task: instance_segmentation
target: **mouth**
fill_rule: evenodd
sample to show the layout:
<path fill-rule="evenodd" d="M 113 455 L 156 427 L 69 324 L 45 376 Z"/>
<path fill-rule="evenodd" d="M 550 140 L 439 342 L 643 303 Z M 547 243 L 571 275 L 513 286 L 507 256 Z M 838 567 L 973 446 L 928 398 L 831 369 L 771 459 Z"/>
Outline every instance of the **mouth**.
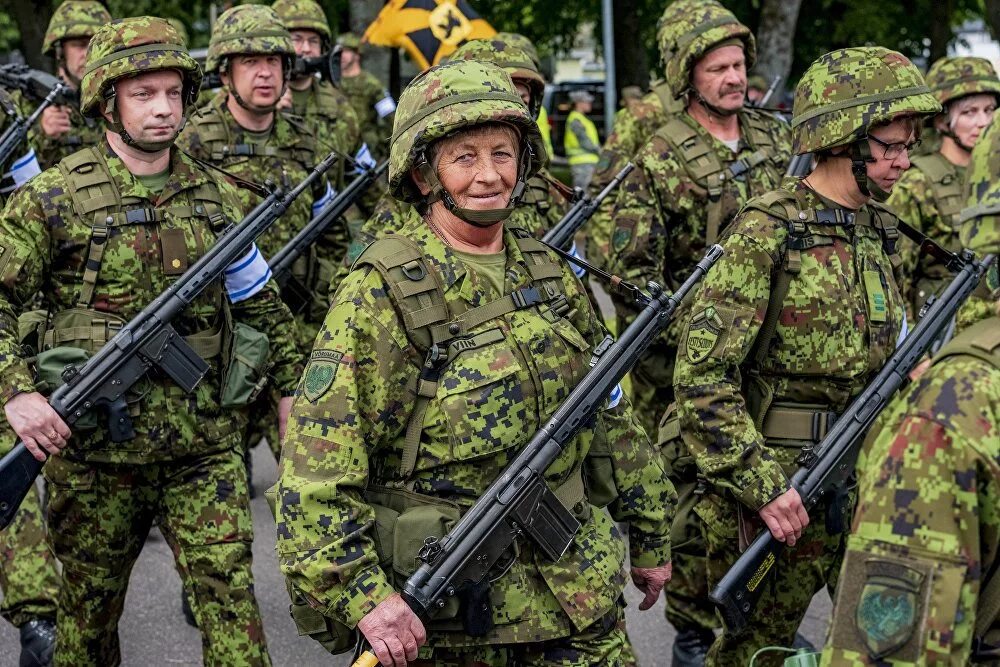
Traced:
<path fill-rule="evenodd" d="M 472 195 L 473 194 L 468 195 L 469 204 L 473 203 L 485 207 L 491 205 L 502 205 L 504 203 L 504 193 L 502 192 L 493 193 Z"/>
<path fill-rule="evenodd" d="M 174 126 L 158 126 L 156 127 L 148 128 L 148 132 L 149 131 L 153 133 L 160 134 L 169 133 L 174 131 Z"/>

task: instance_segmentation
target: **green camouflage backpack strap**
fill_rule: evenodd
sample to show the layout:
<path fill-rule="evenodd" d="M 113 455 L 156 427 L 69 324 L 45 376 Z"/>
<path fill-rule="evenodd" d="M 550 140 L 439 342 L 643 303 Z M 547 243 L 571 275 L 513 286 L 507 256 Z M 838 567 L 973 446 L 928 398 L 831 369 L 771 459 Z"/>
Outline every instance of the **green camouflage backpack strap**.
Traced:
<path fill-rule="evenodd" d="M 956 234 L 960 214 L 965 202 L 963 176 L 954 165 L 938 152 L 916 156 L 911 161 L 915 168 L 926 174 L 931 183 L 931 193 L 935 206 L 941 215 L 944 225 L 939 227 L 939 231 L 945 234 L 952 235 Z"/>
<path fill-rule="evenodd" d="M 767 112 L 758 109 L 746 108 L 740 114 L 742 137 L 755 150 L 749 159 L 743 160 L 748 171 L 770 161 L 779 174 L 784 172 L 785 166 L 784 160 L 776 149 L 773 132 L 773 124 L 782 122 Z"/>

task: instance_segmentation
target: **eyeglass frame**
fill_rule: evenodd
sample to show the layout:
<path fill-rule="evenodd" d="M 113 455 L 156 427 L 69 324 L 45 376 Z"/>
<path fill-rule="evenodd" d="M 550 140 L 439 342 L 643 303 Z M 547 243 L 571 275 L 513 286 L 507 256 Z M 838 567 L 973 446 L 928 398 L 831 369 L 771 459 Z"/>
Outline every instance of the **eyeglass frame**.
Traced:
<path fill-rule="evenodd" d="M 871 140 L 883 148 L 883 159 L 888 160 L 894 160 L 900 156 L 904 150 L 909 155 L 920 146 L 922 139 L 918 137 L 909 143 L 903 142 L 898 142 L 888 143 L 870 134 L 865 137 Z M 891 156 L 889 155 L 889 151 L 895 147 L 900 147 L 898 152 Z"/>

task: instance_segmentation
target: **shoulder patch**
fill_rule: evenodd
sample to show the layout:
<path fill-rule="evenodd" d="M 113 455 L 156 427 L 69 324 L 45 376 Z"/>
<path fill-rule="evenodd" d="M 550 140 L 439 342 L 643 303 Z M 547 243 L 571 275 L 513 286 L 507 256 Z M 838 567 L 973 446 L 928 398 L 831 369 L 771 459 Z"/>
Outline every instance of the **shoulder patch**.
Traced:
<path fill-rule="evenodd" d="M 687 358 L 692 364 L 696 364 L 707 358 L 723 338 L 724 321 L 714 306 L 708 306 L 694 316 L 691 321 L 688 331 L 686 347 Z"/>
<path fill-rule="evenodd" d="M 920 616 L 921 599 L 920 594 L 925 574 L 900 563 L 872 559 L 865 562 L 865 580 L 855 614 L 856 627 L 871 657 L 879 659 L 895 652 L 907 643 L 914 631 Z"/>
<path fill-rule="evenodd" d="M 303 394 L 307 400 L 315 404 L 330 388 L 334 380 L 343 355 L 341 352 L 329 350 L 314 350 L 311 354 L 303 380 Z"/>

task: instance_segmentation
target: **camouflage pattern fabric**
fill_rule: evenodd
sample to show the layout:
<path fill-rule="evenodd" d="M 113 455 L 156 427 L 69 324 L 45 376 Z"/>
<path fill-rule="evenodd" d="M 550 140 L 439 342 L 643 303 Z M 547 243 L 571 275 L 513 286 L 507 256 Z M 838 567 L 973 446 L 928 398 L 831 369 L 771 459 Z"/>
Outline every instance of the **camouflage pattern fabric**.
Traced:
<path fill-rule="evenodd" d="M 239 5 L 230 8 L 220 15 L 213 26 L 210 42 L 204 69 L 209 73 L 220 68 L 228 56 L 244 54 L 274 54 L 287 56 L 290 60 L 295 55 L 290 35 L 281 23 L 279 17 L 271 7 L 260 5 Z"/>
<path fill-rule="evenodd" d="M 867 441 L 858 462 L 858 510 L 854 518 L 823 665 L 868 665 L 995 664 L 1000 654 L 1000 625 L 994 620 L 983 637 L 977 635 L 987 580 L 996 578 L 997 553 L 1000 549 L 1000 521 L 995 510 L 1000 504 L 1000 437 L 1000 318 L 992 317 L 981 321 L 954 339 L 936 359 L 932 367 L 889 406 Z M 977 639 L 983 640 L 978 661 L 973 659 Z"/>
<path fill-rule="evenodd" d="M 359 122 L 362 139 L 369 147 L 376 159 L 380 160 L 387 156 L 387 146 L 393 124 L 393 114 L 380 119 L 374 106 L 388 95 L 386 88 L 373 74 L 363 70 L 360 74 L 354 77 L 342 76 L 338 87 L 347 98 Z"/>
<path fill-rule="evenodd" d="M 205 665 L 270 665 L 260 613 L 253 593 L 251 542 L 253 538 L 247 477 L 239 447 L 240 434 L 232 431 L 220 436 L 222 447 L 214 453 L 203 453 L 156 463 L 119 465 L 90 463 L 63 456 L 53 458 L 44 470 L 50 493 L 48 518 L 54 550 L 64 569 L 57 628 L 56 666 L 120 664 L 118 626 L 131 570 L 155 518 L 174 557 L 202 636 L 203 660 Z M 100 530 L 95 530 L 95 518 L 100 517 Z"/>
<path fill-rule="evenodd" d="M 28 134 L 28 142 L 34 149 L 41 169 L 45 170 L 54 166 L 62 159 L 84 148 L 98 145 L 103 141 L 106 130 L 104 121 L 93 118 L 85 117 L 77 107 L 62 107 L 68 110 L 70 119 L 70 131 L 57 137 L 51 137 L 43 133 L 40 122 L 30 128 Z M 32 105 L 25 100 L 22 113 L 34 111 Z"/>
<path fill-rule="evenodd" d="M 332 35 L 323 8 L 314 0 L 276 0 L 271 6 L 287 30 L 310 30 L 318 34 L 323 40 L 324 51 L 328 50 Z"/>
<path fill-rule="evenodd" d="M 928 71 L 925 79 L 927 85 L 937 100 L 943 107 L 949 103 L 962 97 L 974 94 L 989 93 L 1000 96 L 1000 81 L 992 64 L 988 59 L 975 57 L 964 56 L 962 57 L 947 57 L 937 60 Z"/>
<path fill-rule="evenodd" d="M 54 11 L 43 39 L 42 54 L 50 56 L 54 55 L 57 46 L 62 40 L 77 38 L 90 38 L 97 32 L 99 28 L 111 22 L 112 18 L 105 7 L 96 0 L 64 0 Z"/>
<path fill-rule="evenodd" d="M 340 288 L 320 334 L 296 398 L 282 454 L 277 492 L 278 550 L 282 571 L 315 609 L 352 627 L 401 582 L 380 568 L 375 539 L 373 509 L 365 497 L 366 490 L 398 478 L 406 425 L 415 397 L 412 386 L 423 360 L 408 339 L 406 328 L 379 272 L 363 269 L 352 272 Z M 545 282 L 564 291 L 569 303 L 568 320 L 543 306 L 517 310 L 476 327 L 471 334 L 498 328 L 503 338 L 459 356 L 443 370 L 437 395 L 428 402 L 410 488 L 418 494 L 468 507 L 483 493 L 587 370 L 590 351 L 605 335 L 583 289 L 567 266 L 560 276 Z M 625 402 L 599 414 L 596 429 L 585 429 L 545 473 L 554 486 L 579 467 L 602 439 L 606 439 L 614 481 L 622 493 L 607 509 L 593 509 L 564 557 L 556 563 L 544 562 L 528 542 L 520 542 L 520 555 L 509 572 L 492 585 L 494 630 L 474 639 L 442 622 L 430 624 L 428 646 L 440 648 L 542 642 L 575 635 L 615 609 L 623 587 L 624 542 L 612 519 L 629 522 L 631 565 L 648 568 L 669 561 L 669 523 L 676 495 Z M 398 232 L 419 244 L 426 262 L 443 280 L 445 301 L 455 313 L 495 300 L 501 295 L 453 253 L 421 219 L 414 219 Z M 506 230 L 505 295 L 532 282 L 516 237 Z"/>
<path fill-rule="evenodd" d="M 507 71 L 515 82 L 521 82 L 531 90 L 531 103 L 528 107 L 533 116 L 537 116 L 537 110 L 541 104 L 545 82 L 529 51 L 522 47 L 508 42 L 496 34 L 491 39 L 480 39 L 467 42 L 461 46 L 450 56 L 448 60 L 477 60 L 494 63 Z"/>
<path fill-rule="evenodd" d="M 20 626 L 31 620 L 41 618 L 55 621 L 60 578 L 54 553 L 48 541 L 48 533 L 42 512 L 39 493 L 33 486 L 22 503 L 11 524 L 0 532 L 0 590 L 3 594 L 0 615 L 14 626 Z M 5 421 L 0 427 L 0 455 L 5 454 L 14 446 L 15 436 Z"/>
<path fill-rule="evenodd" d="M 835 224 L 803 223 L 817 245 L 798 251 L 799 272 L 793 273 L 771 344 L 758 367 L 749 356 L 764 321 L 776 269 L 784 264 L 784 245 L 790 233 L 784 210 L 765 204 L 766 213 L 751 203 L 730 226 L 723 242 L 725 253 L 705 278 L 688 312 L 679 344 L 674 382 L 681 435 L 709 488 L 694 509 L 705 523 L 710 588 L 739 554 L 738 537 L 741 520 L 748 522 L 749 535 L 764 527 L 756 518 L 759 509 L 786 490 L 802 446 L 813 441 L 765 438 L 761 425 L 767 420 L 750 406 L 752 395 L 744 388 L 742 378 L 748 378 L 748 386 L 760 386 L 764 405 L 796 407 L 809 412 L 840 412 L 886 362 L 902 332 L 904 308 L 880 229 L 895 220 L 886 208 L 867 203 L 858 214 L 853 230 Z M 812 511 L 812 522 L 794 549 L 784 549 L 776 567 L 783 575 L 773 591 L 769 591 L 751 626 L 741 635 L 724 631 L 710 650 L 707 665 L 747 664 L 755 651 L 767 645 L 789 645 L 814 593 L 838 571 L 837 546 L 841 538 L 834 522 L 824 527 L 825 506 Z M 784 186 L 799 211 L 838 208 L 798 182 Z M 833 513 L 841 519 L 848 517 L 850 498 L 841 498 Z"/>

